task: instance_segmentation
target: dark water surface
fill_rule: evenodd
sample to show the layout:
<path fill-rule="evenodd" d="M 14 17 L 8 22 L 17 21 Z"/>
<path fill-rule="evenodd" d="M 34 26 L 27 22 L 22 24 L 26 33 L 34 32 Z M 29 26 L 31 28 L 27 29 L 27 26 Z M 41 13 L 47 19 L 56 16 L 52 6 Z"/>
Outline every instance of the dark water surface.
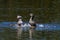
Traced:
<path fill-rule="evenodd" d="M 33 35 L 33 40 L 60 40 L 60 25 L 58 24 L 37 24 L 37 27 L 35 33 Z M 10 24 L 16 24 L 16 22 L 0 22 L 0 40 L 17 40 L 17 31 L 16 26 L 11 27 Z M 27 31 L 23 31 L 26 30 L 28 28 L 24 29 L 23 27 L 23 30 L 22 36 L 20 40 L 29 40 L 29 34 L 28 29 Z"/>

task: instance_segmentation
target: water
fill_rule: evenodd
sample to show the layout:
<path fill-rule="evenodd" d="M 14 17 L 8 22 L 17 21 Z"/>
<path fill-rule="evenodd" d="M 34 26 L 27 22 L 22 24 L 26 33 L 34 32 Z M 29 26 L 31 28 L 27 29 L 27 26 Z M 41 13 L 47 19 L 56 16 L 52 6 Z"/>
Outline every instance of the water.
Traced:
<path fill-rule="evenodd" d="M 37 28 L 36 26 L 36 30 L 60 30 L 60 24 L 53 24 L 49 23 L 51 24 L 36 24 Z M 0 28 L 4 28 L 5 27 L 9 28 L 13 28 L 13 29 L 17 27 L 15 26 L 13 26 L 11 27 L 10 24 L 16 24 L 16 22 L 0 22 Z M 27 26 L 26 28 L 28 28 Z M 26 22 L 26 24 L 27 24 L 27 23 Z"/>
<path fill-rule="evenodd" d="M 37 26 L 36 31 L 33 36 L 33 40 L 60 40 L 60 24 L 36 24 Z M 17 40 L 17 31 L 16 26 L 12 26 L 11 28 L 10 24 L 16 24 L 16 22 L 0 22 L 0 40 Z M 29 40 L 29 32 L 28 31 L 29 27 L 24 28 L 26 27 L 21 27 L 23 28 L 23 32 L 22 35 L 21 40 Z"/>

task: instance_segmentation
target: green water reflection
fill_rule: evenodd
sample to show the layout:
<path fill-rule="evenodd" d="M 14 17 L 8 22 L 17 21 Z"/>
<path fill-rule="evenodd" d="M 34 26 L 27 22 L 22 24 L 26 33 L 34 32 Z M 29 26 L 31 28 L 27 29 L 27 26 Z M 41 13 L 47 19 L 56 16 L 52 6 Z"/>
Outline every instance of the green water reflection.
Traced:
<path fill-rule="evenodd" d="M 36 40 L 60 40 L 60 31 L 36 31 L 33 36 L 33 39 Z M 17 40 L 17 31 L 14 29 L 6 28 L 5 27 L 1 33 L 0 31 L 0 40 Z M 21 40 L 29 40 L 29 32 L 27 31 L 23 31 L 22 35 Z"/>

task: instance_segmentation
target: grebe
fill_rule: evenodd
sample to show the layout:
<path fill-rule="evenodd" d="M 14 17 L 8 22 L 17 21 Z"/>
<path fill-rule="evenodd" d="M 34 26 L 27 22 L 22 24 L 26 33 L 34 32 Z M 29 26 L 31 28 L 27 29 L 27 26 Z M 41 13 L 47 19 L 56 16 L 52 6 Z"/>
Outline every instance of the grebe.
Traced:
<path fill-rule="evenodd" d="M 30 17 L 29 24 L 32 26 L 29 28 L 35 29 L 36 28 L 36 24 L 34 20 L 34 16 L 31 12 Z"/>
<path fill-rule="evenodd" d="M 34 34 L 36 26 L 36 24 L 34 20 L 33 21 L 34 17 L 34 16 L 31 12 L 30 17 L 29 24 L 31 25 L 30 28 L 29 32 L 29 36 L 30 40 L 33 40 L 32 36 L 33 37 L 32 33 L 33 34 Z"/>
<path fill-rule="evenodd" d="M 17 32 L 18 40 L 21 39 L 22 29 L 23 21 L 22 20 L 22 16 L 19 16 L 18 14 L 17 19 L 18 20 L 17 23 L 18 27 L 17 28 Z"/>

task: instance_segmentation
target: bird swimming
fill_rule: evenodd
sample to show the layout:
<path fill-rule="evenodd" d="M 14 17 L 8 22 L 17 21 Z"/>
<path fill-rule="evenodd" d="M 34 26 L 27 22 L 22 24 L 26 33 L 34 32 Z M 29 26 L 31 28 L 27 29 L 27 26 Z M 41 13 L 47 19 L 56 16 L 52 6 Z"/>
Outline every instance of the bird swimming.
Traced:
<path fill-rule="evenodd" d="M 36 28 L 36 24 L 34 20 L 34 15 L 32 14 L 30 14 L 29 24 L 30 24 L 32 29 L 35 29 Z"/>

